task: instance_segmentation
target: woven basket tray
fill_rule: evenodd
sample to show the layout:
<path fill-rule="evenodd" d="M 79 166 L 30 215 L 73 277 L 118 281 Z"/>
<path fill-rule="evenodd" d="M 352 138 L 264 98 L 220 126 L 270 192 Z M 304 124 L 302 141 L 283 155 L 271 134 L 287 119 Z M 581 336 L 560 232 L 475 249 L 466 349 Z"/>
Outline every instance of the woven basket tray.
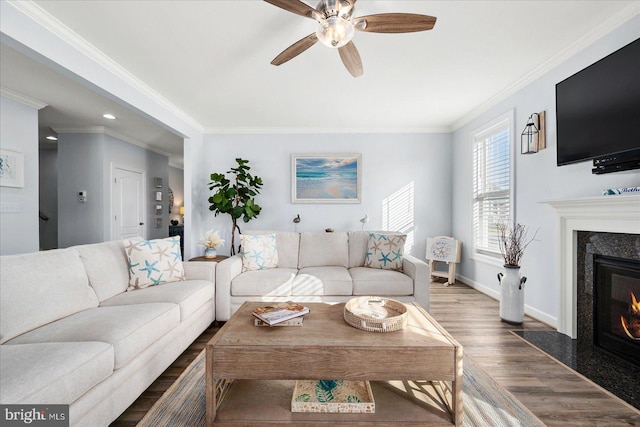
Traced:
<path fill-rule="evenodd" d="M 373 332 L 390 332 L 402 329 L 407 323 L 407 309 L 404 304 L 396 300 L 379 297 L 369 296 L 354 298 L 346 303 L 344 309 L 344 320 L 350 325 L 358 329 Z"/>

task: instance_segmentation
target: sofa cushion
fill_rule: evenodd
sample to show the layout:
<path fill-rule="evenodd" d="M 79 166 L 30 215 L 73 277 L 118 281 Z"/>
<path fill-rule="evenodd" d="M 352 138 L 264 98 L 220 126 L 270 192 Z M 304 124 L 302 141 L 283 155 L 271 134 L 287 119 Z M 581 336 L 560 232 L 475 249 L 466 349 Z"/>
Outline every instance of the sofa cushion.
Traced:
<path fill-rule="evenodd" d="M 297 269 L 281 268 L 256 271 L 249 271 L 241 274 L 232 280 L 231 287 L 231 296 L 287 296 L 291 295 L 291 289 L 293 280 L 297 273 Z"/>
<path fill-rule="evenodd" d="M 325 266 L 335 266 L 348 267 L 348 237 L 346 232 L 336 232 L 334 233 L 301 233 L 300 238 L 300 251 L 298 263 L 298 268 Z"/>
<path fill-rule="evenodd" d="M 180 309 L 176 304 L 168 303 L 149 303 L 142 304 L 93 308 L 75 314 L 26 333 L 11 340 L 8 344 L 20 344 L 50 342 L 75 342 L 98 341 L 109 343 L 114 346 L 115 369 L 120 368 L 153 343 L 169 332 L 180 323 Z"/>
<path fill-rule="evenodd" d="M 402 234 L 390 234 L 370 233 L 367 247 L 367 251 L 364 267 L 402 271 L 402 260 L 406 235 Z"/>
<path fill-rule="evenodd" d="M 0 402 L 7 404 L 27 403 L 32 404 L 70 404 L 106 378 L 110 376 L 114 369 L 114 350 L 112 345 L 104 342 L 56 342 L 50 343 L 4 345 L 0 346 L 0 375 L 2 382 L 0 389 Z"/>
<path fill-rule="evenodd" d="M 128 259 L 130 277 L 128 290 L 140 289 L 159 284 L 184 280 L 185 278 L 180 248 L 180 236 L 173 236 L 165 239 L 145 240 L 128 240 L 124 241 L 124 245 Z"/>
<path fill-rule="evenodd" d="M 301 269 L 296 277 L 293 281 L 292 295 L 332 295 L 352 295 L 352 280 L 347 269 L 343 267 L 326 266 L 324 267 L 309 267 Z"/>
<path fill-rule="evenodd" d="M 74 249 L 61 249 L 31 254 L 0 256 L 0 343 L 3 343 L 21 334 L 77 312 L 98 306 L 98 298 L 91 287 L 78 252 Z"/>
<path fill-rule="evenodd" d="M 253 235 L 276 234 L 276 245 L 278 253 L 278 267 L 283 268 L 290 268 L 297 269 L 298 265 L 298 260 L 300 236 L 299 233 L 294 232 L 270 231 L 244 231 L 243 235 Z"/>
<path fill-rule="evenodd" d="M 242 271 L 248 271 L 269 269 L 278 267 L 278 253 L 275 234 L 269 234 L 259 235 L 256 234 L 252 235 L 241 235 L 241 254 L 243 266 Z"/>
<path fill-rule="evenodd" d="M 400 272 L 392 270 L 375 269 L 364 267 L 356 267 L 348 269 L 353 281 L 353 295 L 413 295 L 413 280 L 408 276 Z"/>
<path fill-rule="evenodd" d="M 160 286 L 154 286 L 129 292 L 122 293 L 102 302 L 100 306 L 113 306 L 165 302 L 178 304 L 180 308 L 180 315 L 181 321 L 183 321 L 205 304 L 211 304 L 211 300 L 214 298 L 215 288 L 213 283 L 209 281 L 199 280 L 186 280 L 188 281 L 167 283 Z"/>
<path fill-rule="evenodd" d="M 81 260 L 83 261 L 90 284 L 96 293 L 101 302 L 115 295 L 125 292 L 129 284 L 129 265 L 122 240 L 93 244 L 76 246 L 72 247 L 79 252 Z"/>
<path fill-rule="evenodd" d="M 360 267 L 364 266 L 367 249 L 368 240 L 370 232 L 366 231 L 350 231 L 348 234 L 348 242 L 349 250 L 348 248 L 349 260 L 349 268 L 354 267 Z"/>

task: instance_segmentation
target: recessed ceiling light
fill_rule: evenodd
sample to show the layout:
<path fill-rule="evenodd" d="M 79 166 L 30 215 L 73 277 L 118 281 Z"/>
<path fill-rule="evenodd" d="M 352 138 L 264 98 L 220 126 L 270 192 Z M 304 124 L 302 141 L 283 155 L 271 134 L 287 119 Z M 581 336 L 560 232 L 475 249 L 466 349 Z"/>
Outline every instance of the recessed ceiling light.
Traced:
<path fill-rule="evenodd" d="M 110 120 L 114 120 L 117 118 L 112 114 L 106 113 L 102 115 L 104 116 L 103 117 Z"/>
<path fill-rule="evenodd" d="M 55 136 L 47 136 L 46 139 L 52 141 L 56 141 L 59 139 Z"/>

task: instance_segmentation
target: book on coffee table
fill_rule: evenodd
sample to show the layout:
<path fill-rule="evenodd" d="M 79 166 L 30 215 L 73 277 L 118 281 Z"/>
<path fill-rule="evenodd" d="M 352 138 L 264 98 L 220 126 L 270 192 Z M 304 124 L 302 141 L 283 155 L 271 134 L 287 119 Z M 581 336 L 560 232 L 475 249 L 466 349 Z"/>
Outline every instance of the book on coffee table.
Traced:
<path fill-rule="evenodd" d="M 262 326 L 266 327 L 275 326 L 279 327 L 282 326 L 303 326 L 303 324 L 304 316 L 298 316 L 300 317 L 293 318 L 273 325 L 269 325 L 269 324 L 257 318 L 254 319 L 254 325 L 257 326 Z"/>
<path fill-rule="evenodd" d="M 271 326 L 284 322 L 288 320 L 302 316 L 309 313 L 309 308 L 291 301 L 278 303 L 267 306 L 257 308 L 252 311 L 252 315 Z"/>

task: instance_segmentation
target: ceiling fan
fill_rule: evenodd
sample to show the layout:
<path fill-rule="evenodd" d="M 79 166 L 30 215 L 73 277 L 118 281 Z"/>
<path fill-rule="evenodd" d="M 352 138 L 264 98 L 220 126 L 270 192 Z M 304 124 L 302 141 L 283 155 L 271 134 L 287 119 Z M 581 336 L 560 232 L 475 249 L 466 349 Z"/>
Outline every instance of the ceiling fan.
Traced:
<path fill-rule="evenodd" d="M 358 77 L 363 74 L 363 67 L 359 52 L 352 41 L 355 31 L 360 31 L 380 33 L 403 33 L 430 30 L 435 26 L 436 17 L 425 15 L 405 13 L 387 13 L 353 17 L 354 9 L 357 0 L 321 0 L 315 9 L 299 0 L 265 0 L 266 2 L 298 15 L 313 19 L 318 22 L 317 31 L 292 44 L 271 61 L 271 64 L 278 66 L 294 58 L 308 49 L 319 41 L 329 47 L 337 49 L 344 65 L 353 76 Z"/>

